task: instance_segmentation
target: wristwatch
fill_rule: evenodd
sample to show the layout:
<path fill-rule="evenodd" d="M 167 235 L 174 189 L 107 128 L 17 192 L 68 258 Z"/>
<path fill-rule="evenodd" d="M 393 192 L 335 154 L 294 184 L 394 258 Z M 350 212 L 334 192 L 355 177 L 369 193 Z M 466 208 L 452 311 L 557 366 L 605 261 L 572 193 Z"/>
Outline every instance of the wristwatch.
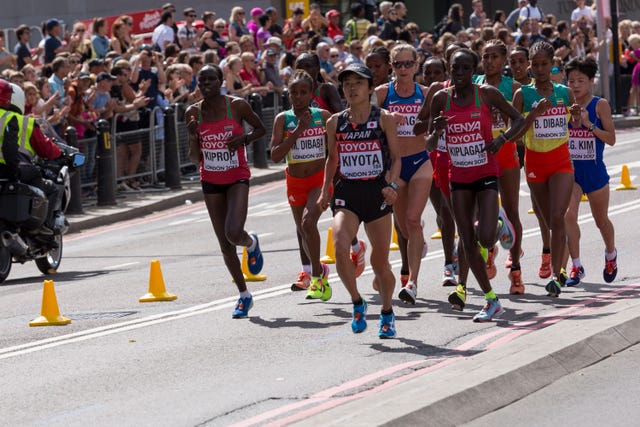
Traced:
<path fill-rule="evenodd" d="M 398 184 L 394 182 L 391 182 L 387 185 L 390 187 L 395 191 L 397 191 L 399 186 L 398 185 Z"/>
<path fill-rule="evenodd" d="M 593 123 L 589 126 L 588 130 L 591 132 L 593 132 L 595 128 L 596 128 L 595 123 Z"/>

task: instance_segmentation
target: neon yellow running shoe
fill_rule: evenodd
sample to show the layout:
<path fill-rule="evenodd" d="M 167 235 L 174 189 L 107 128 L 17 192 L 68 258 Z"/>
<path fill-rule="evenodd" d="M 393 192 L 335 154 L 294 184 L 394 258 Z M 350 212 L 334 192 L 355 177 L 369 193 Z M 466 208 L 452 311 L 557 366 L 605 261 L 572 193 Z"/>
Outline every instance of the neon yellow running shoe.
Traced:
<path fill-rule="evenodd" d="M 463 311 L 466 301 L 466 286 L 463 284 L 459 284 L 456 288 L 456 290 L 450 293 L 448 299 L 452 309 L 458 311 Z"/>
<path fill-rule="evenodd" d="M 322 280 L 317 277 L 312 277 L 311 280 L 310 285 L 307 292 L 305 299 L 321 299 L 323 295 L 323 287 Z"/>

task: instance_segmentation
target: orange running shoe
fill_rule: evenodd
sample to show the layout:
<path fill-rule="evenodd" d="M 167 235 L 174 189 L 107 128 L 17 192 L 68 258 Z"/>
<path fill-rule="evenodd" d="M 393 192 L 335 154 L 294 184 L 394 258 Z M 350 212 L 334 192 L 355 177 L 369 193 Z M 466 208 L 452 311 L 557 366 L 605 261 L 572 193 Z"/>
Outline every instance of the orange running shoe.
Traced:
<path fill-rule="evenodd" d="M 292 291 L 298 291 L 307 290 L 310 284 L 311 278 L 311 276 L 307 273 L 303 271 L 301 272 L 300 272 L 296 281 L 292 283 L 291 288 Z"/>
<path fill-rule="evenodd" d="M 522 281 L 521 274 L 521 270 L 509 270 L 508 277 L 510 278 L 511 282 L 510 290 L 510 294 L 515 295 L 519 295 L 524 294 L 525 287 Z"/>
<path fill-rule="evenodd" d="M 549 253 L 542 253 L 541 258 L 541 264 L 539 270 L 539 277 L 543 279 L 549 278 L 550 277 L 552 273 L 551 268 L 551 254 Z"/>
<path fill-rule="evenodd" d="M 359 240 L 360 245 L 360 249 L 356 254 L 352 250 L 350 253 L 351 260 L 355 267 L 355 274 L 357 278 L 363 273 L 365 266 L 365 261 L 366 245 L 363 240 Z"/>

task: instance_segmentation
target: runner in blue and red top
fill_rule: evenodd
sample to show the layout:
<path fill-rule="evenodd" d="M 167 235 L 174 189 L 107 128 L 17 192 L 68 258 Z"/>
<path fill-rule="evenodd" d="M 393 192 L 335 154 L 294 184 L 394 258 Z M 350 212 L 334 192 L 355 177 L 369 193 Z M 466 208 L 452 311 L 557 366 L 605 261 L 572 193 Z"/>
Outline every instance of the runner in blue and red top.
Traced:
<path fill-rule="evenodd" d="M 451 57 L 451 87 L 440 91 L 434 96 L 431 108 L 430 130 L 436 138 L 446 130 L 446 142 L 451 161 L 450 181 L 453 212 L 469 266 L 485 294 L 486 306 L 472 318 L 477 322 L 486 322 L 505 313 L 492 288 L 478 244 L 485 248 L 491 248 L 503 231 L 498 228 L 498 184 L 499 168 L 495 153 L 509 140 L 520 132 L 524 125 L 524 120 L 496 88 L 486 85 L 481 87 L 472 83 L 472 77 L 480 60 L 472 50 L 458 49 Z M 493 139 L 491 112 L 490 108 L 495 108 L 511 120 L 511 127 L 504 133 Z M 466 287 L 461 285 L 448 297 L 452 307 L 459 310 L 463 309 L 466 301 Z M 476 216 L 472 214 L 477 205 L 477 226 L 473 226 Z"/>
<path fill-rule="evenodd" d="M 189 157 L 192 162 L 200 167 L 201 182 L 206 204 L 212 224 L 223 254 L 224 261 L 240 293 L 240 297 L 232 315 L 235 318 L 247 317 L 249 310 L 253 304 L 253 299 L 247 288 L 236 251 L 236 246 L 246 246 L 248 254 L 248 269 L 253 274 L 258 274 L 262 268 L 263 262 L 257 235 L 244 232 L 247 211 L 250 173 L 245 154 L 245 147 L 265 134 L 264 125 L 245 100 L 221 94 L 222 72 L 217 65 L 205 65 L 198 74 L 198 85 L 204 100 L 190 106 L 185 113 L 185 119 L 188 124 L 189 140 Z M 245 133 L 241 123 L 244 121 L 254 129 L 250 133 Z"/>
<path fill-rule="evenodd" d="M 375 91 L 379 106 L 391 112 L 398 122 L 397 132 L 399 141 L 398 145 L 401 167 L 398 197 L 395 203 L 394 216 L 401 233 L 407 241 L 407 252 L 409 275 L 407 282 L 403 283 L 398 295 L 400 299 L 414 305 L 417 294 L 418 275 L 425 244 L 421 222 L 422 214 L 428 200 L 432 181 L 433 169 L 430 158 L 425 146 L 424 134 L 414 135 L 413 128 L 418 114 L 424 101 L 427 88 L 414 82 L 414 77 L 418 70 L 417 51 L 409 44 L 400 44 L 393 48 L 391 55 L 391 65 L 395 74 L 395 80 L 380 86 Z"/>

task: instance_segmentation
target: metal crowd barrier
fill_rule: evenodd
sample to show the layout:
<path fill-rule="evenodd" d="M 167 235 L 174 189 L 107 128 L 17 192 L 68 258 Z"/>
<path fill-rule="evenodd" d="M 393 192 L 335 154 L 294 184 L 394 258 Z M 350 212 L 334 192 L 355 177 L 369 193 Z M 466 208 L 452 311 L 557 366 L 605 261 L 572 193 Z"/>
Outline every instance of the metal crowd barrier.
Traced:
<path fill-rule="evenodd" d="M 121 182 L 134 179 L 142 181 L 143 185 L 142 191 L 164 187 L 175 189 L 180 187 L 180 179 L 196 176 L 198 171 L 188 157 L 189 144 L 187 127 L 184 118 L 187 104 L 174 104 L 164 109 L 158 107 L 143 113 L 149 116 L 148 127 L 127 131 L 118 131 L 117 122 L 125 116 L 117 113 L 110 123 L 102 120 L 98 123 L 96 135 L 89 138 L 78 139 L 67 130 L 67 137 L 76 141 L 77 147 L 86 155 L 86 162 L 79 172 L 83 198 L 97 197 L 99 205 L 116 204 L 115 196 Z M 268 147 L 275 117 L 283 108 L 281 97 L 274 92 L 273 96 L 263 98 L 256 94 L 248 96 L 248 100 L 265 125 L 266 135 L 253 144 L 247 153 L 249 163 L 254 167 L 263 168 L 268 167 Z M 135 173 L 126 175 L 118 176 L 118 146 L 139 141 L 142 146 L 142 155 Z"/>

